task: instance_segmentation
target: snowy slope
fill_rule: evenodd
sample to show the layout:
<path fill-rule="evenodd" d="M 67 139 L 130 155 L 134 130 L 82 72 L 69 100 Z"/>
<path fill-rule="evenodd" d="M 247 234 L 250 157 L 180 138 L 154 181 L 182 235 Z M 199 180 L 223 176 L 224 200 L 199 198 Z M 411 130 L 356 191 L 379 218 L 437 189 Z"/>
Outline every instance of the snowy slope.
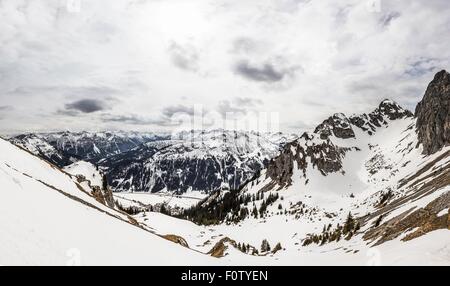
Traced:
<path fill-rule="evenodd" d="M 215 262 L 211 258 L 163 239 L 128 222 L 128 216 L 110 209 L 96 201 L 87 191 L 80 188 L 70 176 L 44 161 L 0 138 L 0 197 L 0 225 L 2 232 L 0 239 L 0 265 L 94 265 L 98 264 L 107 265 L 115 264 L 126 265 L 144 264 L 148 265 L 199 264 L 209 264 Z"/>
<path fill-rule="evenodd" d="M 281 154 L 270 163 L 267 170 L 262 171 L 261 176 L 233 195 L 226 192 L 212 195 L 198 207 L 187 213 L 187 217 L 198 222 L 216 221 L 214 215 L 227 212 L 220 224 L 206 227 L 198 232 L 202 234 L 203 243 L 214 245 L 222 237 L 229 237 L 239 242 L 259 247 L 265 237 L 273 247 L 279 241 L 285 250 L 273 255 L 275 261 L 288 264 L 313 264 L 322 262 L 326 264 L 360 264 L 364 255 L 373 253 L 375 247 L 390 250 L 383 263 L 392 264 L 450 264 L 448 232 L 449 225 L 450 187 L 450 145 L 429 156 L 422 155 L 422 147 L 418 140 L 415 127 L 416 119 L 392 101 L 383 101 L 377 109 L 369 115 L 352 116 L 363 120 L 352 120 L 341 114 L 335 115 L 319 126 L 314 132 L 304 134 L 298 140 L 286 145 Z M 339 242 L 327 240 L 334 230 L 344 225 L 349 211 L 360 225 L 360 229 L 354 231 L 348 241 L 342 237 Z M 304 246 L 305 240 L 313 235 L 320 236 L 319 242 Z M 426 260 L 420 261 L 420 252 L 427 248 L 430 254 Z M 260 211 L 271 195 L 278 197 L 266 206 L 264 212 Z M 415 245 L 421 249 L 408 254 Z M 322 246 L 320 240 L 326 236 L 326 241 Z M 437 235 L 443 239 L 433 243 Z M 201 241 L 195 241 L 195 245 L 203 245 Z M 258 214 L 255 218 L 253 210 Z"/>
<path fill-rule="evenodd" d="M 83 161 L 79 161 L 63 168 L 64 171 L 74 176 L 82 176 L 87 180 L 90 182 L 91 186 L 96 186 L 101 187 L 102 185 L 102 176 L 97 168 L 92 164 L 88 162 Z"/>
<path fill-rule="evenodd" d="M 225 237 L 229 237 L 241 243 L 247 243 L 259 248 L 263 238 L 268 238 L 271 246 L 280 241 L 284 249 L 274 254 L 269 253 L 261 256 L 245 254 L 230 245 L 226 251 L 226 255 L 219 259 L 221 265 L 320 265 L 357 265 L 366 266 L 409 265 L 450 265 L 450 237 L 447 230 L 438 230 L 416 239 L 404 242 L 399 240 L 390 241 L 374 247 L 361 239 L 356 239 L 349 241 L 342 240 L 338 243 L 332 243 L 321 246 L 313 245 L 305 247 L 298 243 L 298 233 L 303 232 L 303 225 L 290 220 L 288 224 L 282 219 L 277 221 L 270 220 L 265 223 L 252 223 L 248 221 L 238 225 L 202 226 L 196 225 L 191 222 L 174 218 L 157 213 L 149 212 L 135 217 L 146 222 L 153 231 L 162 234 L 172 233 L 175 228 L 178 234 L 186 240 L 190 247 L 206 253 L 219 241 Z"/>
<path fill-rule="evenodd" d="M 349 116 L 338 113 L 327 118 L 312 131 L 291 139 L 281 134 L 259 134 L 255 132 L 205 131 L 181 132 L 177 138 L 149 142 L 125 152 L 110 156 L 101 161 L 105 170 L 120 169 L 113 180 L 126 190 L 138 185 L 140 189 L 159 193 L 117 193 L 115 198 L 129 214 L 108 208 L 92 195 L 89 184 L 77 185 L 78 179 L 0 139 L 0 184 L 4 198 L 0 212 L 0 226 L 6 229 L 6 235 L 0 238 L 0 263 L 61 263 L 65 254 L 83 257 L 81 263 L 106 264 L 169 264 L 300 265 L 450 265 L 450 143 L 447 132 L 450 120 L 443 104 L 449 97 L 450 75 L 440 72 L 428 89 L 415 115 L 390 100 L 385 100 L 371 113 Z M 81 162 L 68 168 L 67 172 L 91 174 L 94 167 Z M 185 244 L 197 252 L 166 242 L 162 237 Z M 167 208 L 175 208 L 179 218 L 166 216 Z M 431 114 L 444 114 L 435 121 L 424 120 Z M 111 251 L 118 254 L 116 258 L 105 260 Z M 213 260 L 202 253 L 221 258 Z M 52 150 L 42 143 L 42 150 Z M 177 258 L 174 262 L 165 257 Z"/>

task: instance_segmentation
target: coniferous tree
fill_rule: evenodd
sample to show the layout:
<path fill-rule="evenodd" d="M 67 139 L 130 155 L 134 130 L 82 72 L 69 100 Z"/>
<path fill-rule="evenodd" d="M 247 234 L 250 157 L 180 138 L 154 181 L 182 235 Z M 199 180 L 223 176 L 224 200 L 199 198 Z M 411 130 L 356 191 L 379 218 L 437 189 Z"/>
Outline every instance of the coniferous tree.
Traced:
<path fill-rule="evenodd" d="M 354 230 L 357 231 L 360 229 L 360 224 L 358 221 L 355 226 Z"/>
<path fill-rule="evenodd" d="M 343 233 L 346 234 L 350 232 L 354 229 L 355 223 L 355 221 L 351 213 L 350 211 L 347 217 L 346 221 L 343 228 Z"/>
<path fill-rule="evenodd" d="M 107 177 L 105 173 L 102 178 L 102 190 L 105 191 L 109 188 L 108 187 Z"/>
<path fill-rule="evenodd" d="M 261 248 L 261 252 L 267 252 L 271 250 L 271 248 L 269 242 L 268 243 L 267 239 L 265 239 L 262 241 Z"/>
<path fill-rule="evenodd" d="M 382 219 L 382 215 L 381 214 L 375 222 L 374 226 L 377 227 L 381 224 Z"/>
<path fill-rule="evenodd" d="M 253 216 L 256 218 L 258 218 L 258 211 L 255 205 L 254 208 L 252 212 Z"/>

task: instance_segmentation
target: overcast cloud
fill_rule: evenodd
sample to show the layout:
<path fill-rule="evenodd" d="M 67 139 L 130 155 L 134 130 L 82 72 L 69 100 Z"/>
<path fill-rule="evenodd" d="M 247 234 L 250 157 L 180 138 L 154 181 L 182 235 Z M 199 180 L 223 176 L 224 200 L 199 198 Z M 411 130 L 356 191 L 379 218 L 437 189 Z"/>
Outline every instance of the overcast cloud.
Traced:
<path fill-rule="evenodd" d="M 75 130 L 121 129 L 158 131 L 173 128 L 175 116 L 195 117 L 194 106 L 202 105 L 210 127 L 229 111 L 243 116 L 257 112 L 278 112 L 282 131 L 297 132 L 309 126 L 313 126 L 333 112 L 355 113 L 371 111 L 383 98 L 390 98 L 412 110 L 436 72 L 450 67 L 450 7 L 447 0 L 412 1 L 340 0 L 270 0 L 227 1 L 223 0 L 167 0 L 163 1 L 119 0 L 2 0 L 0 6 L 0 133 L 70 129 Z"/>

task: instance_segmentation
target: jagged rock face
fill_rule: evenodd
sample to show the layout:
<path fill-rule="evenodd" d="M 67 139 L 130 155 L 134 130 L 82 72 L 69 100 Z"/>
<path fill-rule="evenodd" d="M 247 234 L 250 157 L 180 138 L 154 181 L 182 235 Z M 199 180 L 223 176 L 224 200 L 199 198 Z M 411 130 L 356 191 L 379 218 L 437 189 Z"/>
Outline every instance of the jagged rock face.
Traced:
<path fill-rule="evenodd" d="M 34 134 L 23 134 L 10 139 L 12 143 L 25 149 L 45 160 L 52 163 L 61 168 L 69 165 L 77 161 L 77 159 L 57 149 L 49 143 L 46 139 L 41 136 Z"/>
<path fill-rule="evenodd" d="M 411 117 L 414 115 L 408 110 L 406 110 L 396 103 L 390 100 L 383 100 L 380 104 L 378 108 L 374 111 L 374 113 L 378 113 L 382 115 L 386 115 L 390 120 L 395 120 L 407 117 Z"/>
<path fill-rule="evenodd" d="M 389 100 L 383 100 L 375 110 L 368 114 L 354 115 L 349 118 L 347 118 L 344 114 L 340 113 L 335 114 L 316 127 L 314 133 L 319 134 L 321 139 L 327 139 L 332 135 L 338 138 L 344 139 L 351 138 L 355 138 L 355 134 L 352 126 L 356 126 L 371 135 L 375 132 L 377 128 L 381 127 L 388 124 L 388 120 L 395 120 L 407 117 L 411 117 L 414 115 L 409 111 L 404 109 L 399 105 L 393 101 Z"/>
<path fill-rule="evenodd" d="M 356 115 L 351 116 L 349 119 L 352 125 L 356 126 L 371 135 L 375 132 L 377 128 L 381 127 L 388 124 L 387 119 L 391 120 L 395 120 L 413 116 L 413 114 L 408 110 L 403 109 L 400 105 L 390 100 L 383 100 L 380 104 L 375 110 L 368 114 Z"/>
<path fill-rule="evenodd" d="M 423 99 L 417 106 L 415 111 L 415 115 L 417 118 L 417 122 L 416 126 L 417 130 L 419 143 L 423 144 L 423 150 L 424 154 L 429 155 L 434 153 L 446 146 L 450 144 L 450 74 L 443 70 L 435 75 L 434 79 L 428 86 Z"/>
<path fill-rule="evenodd" d="M 295 161 L 298 168 L 303 171 L 303 174 L 306 179 L 306 169 L 309 163 L 323 175 L 342 171 L 342 161 L 346 153 L 353 150 L 359 150 L 355 147 L 340 147 L 333 143 L 333 136 L 337 138 L 344 139 L 355 138 L 355 133 L 353 128 L 356 126 L 371 135 L 379 128 L 388 124 L 390 120 L 395 120 L 413 116 L 411 112 L 402 108 L 396 103 L 390 100 L 383 100 L 375 110 L 368 114 L 357 115 L 347 118 L 344 114 L 340 113 L 335 114 L 316 127 L 313 134 L 305 133 L 297 140 L 286 145 L 279 156 L 271 160 L 267 170 L 267 177 L 269 177 L 281 187 L 287 186 L 291 184 L 294 171 Z"/>
<path fill-rule="evenodd" d="M 321 139 L 328 139 L 332 135 L 338 138 L 346 139 L 349 138 L 354 138 L 355 136 L 354 132 L 351 126 L 351 122 L 349 120 L 345 115 L 341 113 L 337 113 L 325 120 L 324 122 L 317 126 L 314 132 L 315 133 L 319 134 Z"/>
<path fill-rule="evenodd" d="M 267 169 L 267 177 L 269 177 L 281 187 L 288 186 L 292 183 L 292 177 L 294 169 L 294 162 L 297 162 L 297 168 L 302 171 L 304 176 L 306 177 L 306 172 L 309 162 L 311 163 L 313 168 L 317 168 L 320 173 L 325 176 L 330 173 L 333 173 L 342 170 L 342 161 L 347 151 L 352 150 L 349 148 L 345 148 L 336 146 L 329 140 L 324 140 L 320 143 L 310 143 L 305 144 L 300 140 L 299 140 L 286 145 L 280 155 L 276 158 L 272 159 Z M 306 141 L 314 139 L 314 135 L 308 135 L 305 133 L 302 137 L 303 139 L 307 138 Z"/>

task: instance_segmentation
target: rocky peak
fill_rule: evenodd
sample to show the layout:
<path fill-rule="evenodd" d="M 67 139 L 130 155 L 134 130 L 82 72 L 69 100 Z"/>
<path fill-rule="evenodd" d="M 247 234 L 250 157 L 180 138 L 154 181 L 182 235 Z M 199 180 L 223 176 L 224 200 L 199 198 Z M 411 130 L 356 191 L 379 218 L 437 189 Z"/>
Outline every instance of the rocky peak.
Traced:
<path fill-rule="evenodd" d="M 446 146 L 450 145 L 450 74 L 444 70 L 442 70 L 436 74 L 434 78 L 428 86 L 423 99 L 418 104 L 415 111 L 415 115 L 417 118 L 417 123 L 416 125 L 419 143 L 423 144 L 423 153 L 429 155 L 434 153 Z"/>
<path fill-rule="evenodd" d="M 384 99 L 380 104 L 378 108 L 375 112 L 377 112 L 388 117 L 390 120 L 394 120 L 403 118 L 407 117 L 411 117 L 414 115 L 409 110 L 403 109 L 400 105 L 393 101 L 388 99 Z"/>
<path fill-rule="evenodd" d="M 375 132 L 377 128 L 388 124 L 388 120 L 395 120 L 414 116 L 410 111 L 403 108 L 400 105 L 393 101 L 388 99 L 384 99 L 375 110 L 368 114 L 354 115 L 349 118 L 350 122 L 364 131 L 371 135 Z"/>
<path fill-rule="evenodd" d="M 319 134 L 321 139 L 326 140 L 329 136 L 334 135 L 335 137 L 345 139 L 350 138 L 354 138 L 355 136 L 353 129 L 352 129 L 350 120 L 342 113 L 336 113 L 318 125 L 314 131 L 314 133 Z"/>

